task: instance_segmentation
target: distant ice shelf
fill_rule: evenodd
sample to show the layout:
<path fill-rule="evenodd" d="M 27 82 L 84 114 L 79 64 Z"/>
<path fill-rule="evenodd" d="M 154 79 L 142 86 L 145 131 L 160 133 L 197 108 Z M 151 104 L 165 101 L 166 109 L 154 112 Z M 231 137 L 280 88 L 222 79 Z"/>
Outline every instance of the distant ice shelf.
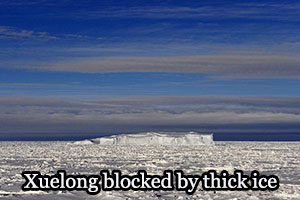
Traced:
<path fill-rule="evenodd" d="M 193 145 L 214 145 L 213 134 L 209 133 L 185 132 L 145 132 L 147 133 L 128 134 L 124 134 L 114 135 L 106 137 L 102 137 L 93 139 L 74 142 L 74 144 L 88 144 L 111 145 L 167 145 L 172 146 Z"/>

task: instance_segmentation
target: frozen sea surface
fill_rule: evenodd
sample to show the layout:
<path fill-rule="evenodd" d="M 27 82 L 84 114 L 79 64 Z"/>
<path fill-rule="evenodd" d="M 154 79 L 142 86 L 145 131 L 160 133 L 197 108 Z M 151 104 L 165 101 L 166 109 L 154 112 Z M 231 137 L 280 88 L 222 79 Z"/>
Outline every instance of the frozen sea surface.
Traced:
<path fill-rule="evenodd" d="M 259 199 L 289 199 L 300 200 L 300 143 L 268 142 L 216 142 L 216 146 L 182 146 L 178 147 L 174 146 L 110 146 L 88 145 L 77 145 L 70 142 L 0 142 L 0 199 L 117 199 L 221 199 L 248 199 L 252 200 Z M 168 169 L 172 170 L 181 169 L 187 174 L 200 174 L 207 170 L 214 169 L 219 172 L 224 169 L 232 173 L 236 169 L 244 170 L 246 172 L 257 170 L 266 175 L 274 174 L 278 176 L 280 180 L 280 188 L 276 191 L 202 191 L 200 185 L 194 195 L 187 195 L 183 192 L 175 191 L 132 191 L 122 192 L 118 191 L 110 192 L 105 192 L 101 191 L 98 195 L 90 196 L 83 191 L 71 192 L 61 192 L 57 191 L 43 192 L 23 192 L 20 187 L 24 182 L 20 172 L 27 170 L 35 170 L 39 171 L 43 174 L 53 174 L 60 169 L 65 169 L 68 174 L 74 173 L 87 174 L 98 174 L 101 169 L 119 169 L 124 174 L 134 175 L 140 169 L 144 169 L 150 174 L 156 174 L 161 175 L 164 170 Z"/>

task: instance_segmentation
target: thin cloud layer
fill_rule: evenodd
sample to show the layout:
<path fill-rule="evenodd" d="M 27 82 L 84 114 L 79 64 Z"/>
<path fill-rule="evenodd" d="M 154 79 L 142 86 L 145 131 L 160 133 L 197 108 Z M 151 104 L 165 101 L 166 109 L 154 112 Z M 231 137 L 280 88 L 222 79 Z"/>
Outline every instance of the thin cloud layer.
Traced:
<path fill-rule="evenodd" d="M 235 1 L 224 4 L 221 2 L 206 2 L 196 1 L 182 2 L 181 5 L 175 5 L 175 2 L 171 7 L 168 1 L 164 2 L 158 1 L 145 2 L 144 4 L 138 3 L 134 1 L 130 2 L 110 1 L 110 5 L 107 1 L 96 2 L 90 1 L 76 1 L 76 8 L 61 11 L 57 9 L 55 12 L 48 17 L 67 18 L 90 18 L 94 19 L 103 18 L 130 18 L 173 19 L 210 18 L 214 17 L 231 18 L 262 19 L 285 20 L 298 20 L 299 13 L 298 11 L 300 6 L 298 2 L 273 2 L 263 3 L 259 2 L 243 3 Z M 8 1 L 5 0 L 0 2 L 0 5 L 10 8 L 10 7 L 19 8 L 19 7 L 34 8 L 40 7 L 44 9 L 49 8 L 58 8 L 71 6 L 75 3 L 69 0 L 57 2 L 47 1 L 33 1 L 27 2 L 18 0 Z M 89 4 L 93 7 L 87 10 Z"/>
<path fill-rule="evenodd" d="M 220 98 L 214 97 L 148 97 L 98 100 L 70 101 L 53 99 L 10 97 L 0 97 L 0 118 L 1 134 L 15 133 L 16 134 L 23 134 L 42 133 L 46 136 L 53 134 L 58 136 L 63 133 L 69 136 L 79 133 L 84 137 L 85 134 L 94 133 L 104 134 L 111 131 L 128 132 L 142 128 L 150 131 L 155 128 L 174 129 L 178 128 L 187 130 L 196 129 L 201 131 L 242 132 L 288 132 L 292 131 L 296 132 L 299 130 L 300 116 L 300 98 L 294 98 L 232 97 L 224 97 Z"/>
<path fill-rule="evenodd" d="M 20 68 L 27 68 L 50 71 L 63 71 L 87 73 L 123 72 L 149 72 L 194 73 L 225 75 L 256 77 L 299 77 L 300 73 L 300 57 L 296 56 L 290 56 L 264 55 L 266 56 L 251 55 L 247 56 L 243 55 L 207 55 L 203 56 L 188 56 L 166 57 L 114 57 L 92 58 L 83 59 L 66 62 L 60 62 L 52 64 L 34 64 L 26 66 L 17 66 Z"/>

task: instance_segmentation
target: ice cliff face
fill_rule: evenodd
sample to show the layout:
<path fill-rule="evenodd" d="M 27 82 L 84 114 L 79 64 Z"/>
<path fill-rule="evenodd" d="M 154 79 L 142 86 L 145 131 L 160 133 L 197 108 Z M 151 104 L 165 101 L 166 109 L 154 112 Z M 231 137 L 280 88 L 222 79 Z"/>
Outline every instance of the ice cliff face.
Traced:
<path fill-rule="evenodd" d="M 146 133 L 132 134 L 128 134 L 114 135 L 107 137 L 103 137 L 90 140 L 91 143 L 102 145 L 172 145 L 176 146 L 185 145 L 214 145 L 213 138 L 213 134 L 202 134 L 194 132 L 148 132 Z M 83 141 L 75 142 L 75 144 L 86 144 L 90 143 L 86 140 Z"/>

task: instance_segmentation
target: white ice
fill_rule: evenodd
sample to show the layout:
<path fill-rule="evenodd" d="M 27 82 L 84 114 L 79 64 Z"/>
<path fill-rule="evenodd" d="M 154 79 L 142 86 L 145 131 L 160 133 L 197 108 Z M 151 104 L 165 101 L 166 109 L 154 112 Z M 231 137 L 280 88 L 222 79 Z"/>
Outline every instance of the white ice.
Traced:
<path fill-rule="evenodd" d="M 173 199 L 193 199 L 197 200 L 202 199 L 211 199 L 222 200 L 231 199 L 246 200 L 273 199 L 271 200 L 287 199 L 300 200 L 300 142 L 215 142 L 215 145 L 173 146 L 153 146 L 131 145 L 126 146 L 118 145 L 76 145 L 71 142 L 0 142 L 0 199 L 23 199 L 27 200 L 36 199 L 102 199 L 110 200 L 127 199 Z M 76 173 L 85 174 L 97 174 L 103 169 L 117 169 L 121 170 L 123 174 L 134 175 L 140 169 L 144 169 L 150 174 L 160 174 L 167 169 L 173 170 L 180 169 L 189 174 L 200 174 L 207 170 L 214 169 L 219 172 L 224 169 L 228 170 L 231 174 L 235 169 L 243 170 L 247 173 L 253 170 L 257 170 L 266 175 L 274 174 L 278 176 L 280 180 L 280 188 L 275 191 L 203 191 L 200 186 L 195 194 L 190 196 L 178 191 L 121 191 L 105 192 L 101 191 L 98 195 L 91 196 L 82 191 L 63 192 L 59 191 L 37 192 L 22 192 L 21 185 L 25 182 L 20 173 L 25 170 L 37 170 L 44 174 L 55 174 L 58 169 L 65 169 L 68 174 Z"/>
<path fill-rule="evenodd" d="M 130 134 L 126 134 L 114 135 L 107 137 L 103 137 L 90 140 L 86 140 L 75 142 L 75 144 L 88 144 L 111 145 L 171 145 L 175 146 L 190 145 L 214 145 L 213 138 L 213 134 L 201 134 L 194 132 L 145 132 L 147 133 Z"/>

